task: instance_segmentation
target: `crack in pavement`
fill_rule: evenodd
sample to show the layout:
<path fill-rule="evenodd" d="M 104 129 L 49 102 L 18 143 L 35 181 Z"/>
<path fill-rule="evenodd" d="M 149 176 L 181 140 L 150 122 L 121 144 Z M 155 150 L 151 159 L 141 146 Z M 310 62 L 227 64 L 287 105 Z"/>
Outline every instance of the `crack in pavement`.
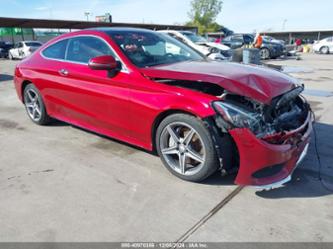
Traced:
<path fill-rule="evenodd" d="M 182 243 L 184 242 L 195 232 L 203 225 L 213 216 L 219 211 L 237 195 L 244 187 L 245 186 L 239 186 L 236 188 L 227 196 L 219 203 L 209 212 L 204 216 L 195 224 L 180 237 L 175 243 L 177 246 L 177 243 Z"/>

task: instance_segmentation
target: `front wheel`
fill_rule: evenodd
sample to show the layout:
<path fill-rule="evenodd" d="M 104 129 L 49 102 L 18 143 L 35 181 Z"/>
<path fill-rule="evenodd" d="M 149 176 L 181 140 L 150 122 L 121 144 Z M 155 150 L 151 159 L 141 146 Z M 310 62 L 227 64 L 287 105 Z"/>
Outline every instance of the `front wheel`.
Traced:
<path fill-rule="evenodd" d="M 24 92 L 24 104 L 28 115 L 33 122 L 40 125 L 45 125 L 49 123 L 50 122 L 50 118 L 48 115 L 41 95 L 37 88 L 32 84 L 30 84 L 25 87 Z"/>
<path fill-rule="evenodd" d="M 165 167 L 173 174 L 182 179 L 195 182 L 201 181 L 208 177 L 216 171 L 219 165 L 211 136 L 201 120 L 195 117 L 185 114 L 173 114 L 164 119 L 159 126 L 156 133 L 156 145 L 157 151 Z"/>

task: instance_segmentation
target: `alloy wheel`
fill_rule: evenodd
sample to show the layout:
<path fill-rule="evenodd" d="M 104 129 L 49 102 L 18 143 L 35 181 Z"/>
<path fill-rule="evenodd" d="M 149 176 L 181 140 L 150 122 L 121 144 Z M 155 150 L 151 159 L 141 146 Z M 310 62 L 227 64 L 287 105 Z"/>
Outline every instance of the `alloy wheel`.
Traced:
<path fill-rule="evenodd" d="M 192 127 L 188 124 L 181 122 L 175 122 L 170 124 L 165 127 L 161 134 L 160 145 L 161 153 L 165 160 L 172 169 L 179 174 L 188 176 L 193 175 L 200 171 L 204 165 L 206 157 L 206 150 L 202 139 L 197 131 Z"/>
<path fill-rule="evenodd" d="M 25 92 L 25 104 L 28 114 L 31 118 L 33 120 L 37 122 L 41 119 L 42 115 L 41 108 L 40 99 L 39 101 L 38 93 L 34 90 L 30 88 L 26 91 Z"/>

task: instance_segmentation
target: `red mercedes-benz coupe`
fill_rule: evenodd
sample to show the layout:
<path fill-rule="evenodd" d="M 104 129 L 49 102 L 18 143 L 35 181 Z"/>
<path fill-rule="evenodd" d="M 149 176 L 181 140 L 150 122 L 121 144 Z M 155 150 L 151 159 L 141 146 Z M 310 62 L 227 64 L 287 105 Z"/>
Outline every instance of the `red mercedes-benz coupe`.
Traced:
<path fill-rule="evenodd" d="M 118 139 L 150 151 L 156 151 L 169 171 L 180 178 L 191 181 L 201 181 L 219 169 L 224 174 L 237 171 L 236 184 L 253 185 L 269 188 L 279 186 L 289 180 L 294 169 L 306 153 L 312 129 L 313 119 L 309 105 L 301 95 L 303 88 L 296 80 L 280 72 L 257 66 L 250 66 L 226 62 L 213 62 L 175 39 L 153 31 L 130 28 L 98 28 L 65 34 L 50 41 L 16 66 L 14 80 L 17 93 L 32 121 L 43 126 L 53 118 L 64 121 L 91 131 Z"/>

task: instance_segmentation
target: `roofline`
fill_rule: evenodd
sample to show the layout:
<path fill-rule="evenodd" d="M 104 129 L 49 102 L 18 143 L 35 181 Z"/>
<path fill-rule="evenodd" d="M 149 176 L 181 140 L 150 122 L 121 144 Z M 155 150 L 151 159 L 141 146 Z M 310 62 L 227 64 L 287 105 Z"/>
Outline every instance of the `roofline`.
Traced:
<path fill-rule="evenodd" d="M 332 32 L 333 34 L 333 29 L 323 29 L 321 30 L 306 30 L 288 31 L 263 31 L 259 33 L 264 34 L 281 34 L 298 33 L 310 33 L 327 32 Z M 216 35 L 225 34 L 222 32 L 209 32 L 206 34 L 211 35 Z M 251 32 L 246 32 L 248 33 L 233 33 L 236 34 L 251 34 Z"/>
<path fill-rule="evenodd" d="M 298 33 L 310 33 L 327 32 L 332 32 L 333 34 L 333 29 L 323 29 L 321 30 L 297 30 L 291 31 L 293 30 L 285 31 L 263 31 L 260 33 L 265 34 L 277 34 L 275 33 L 281 34 Z"/>

